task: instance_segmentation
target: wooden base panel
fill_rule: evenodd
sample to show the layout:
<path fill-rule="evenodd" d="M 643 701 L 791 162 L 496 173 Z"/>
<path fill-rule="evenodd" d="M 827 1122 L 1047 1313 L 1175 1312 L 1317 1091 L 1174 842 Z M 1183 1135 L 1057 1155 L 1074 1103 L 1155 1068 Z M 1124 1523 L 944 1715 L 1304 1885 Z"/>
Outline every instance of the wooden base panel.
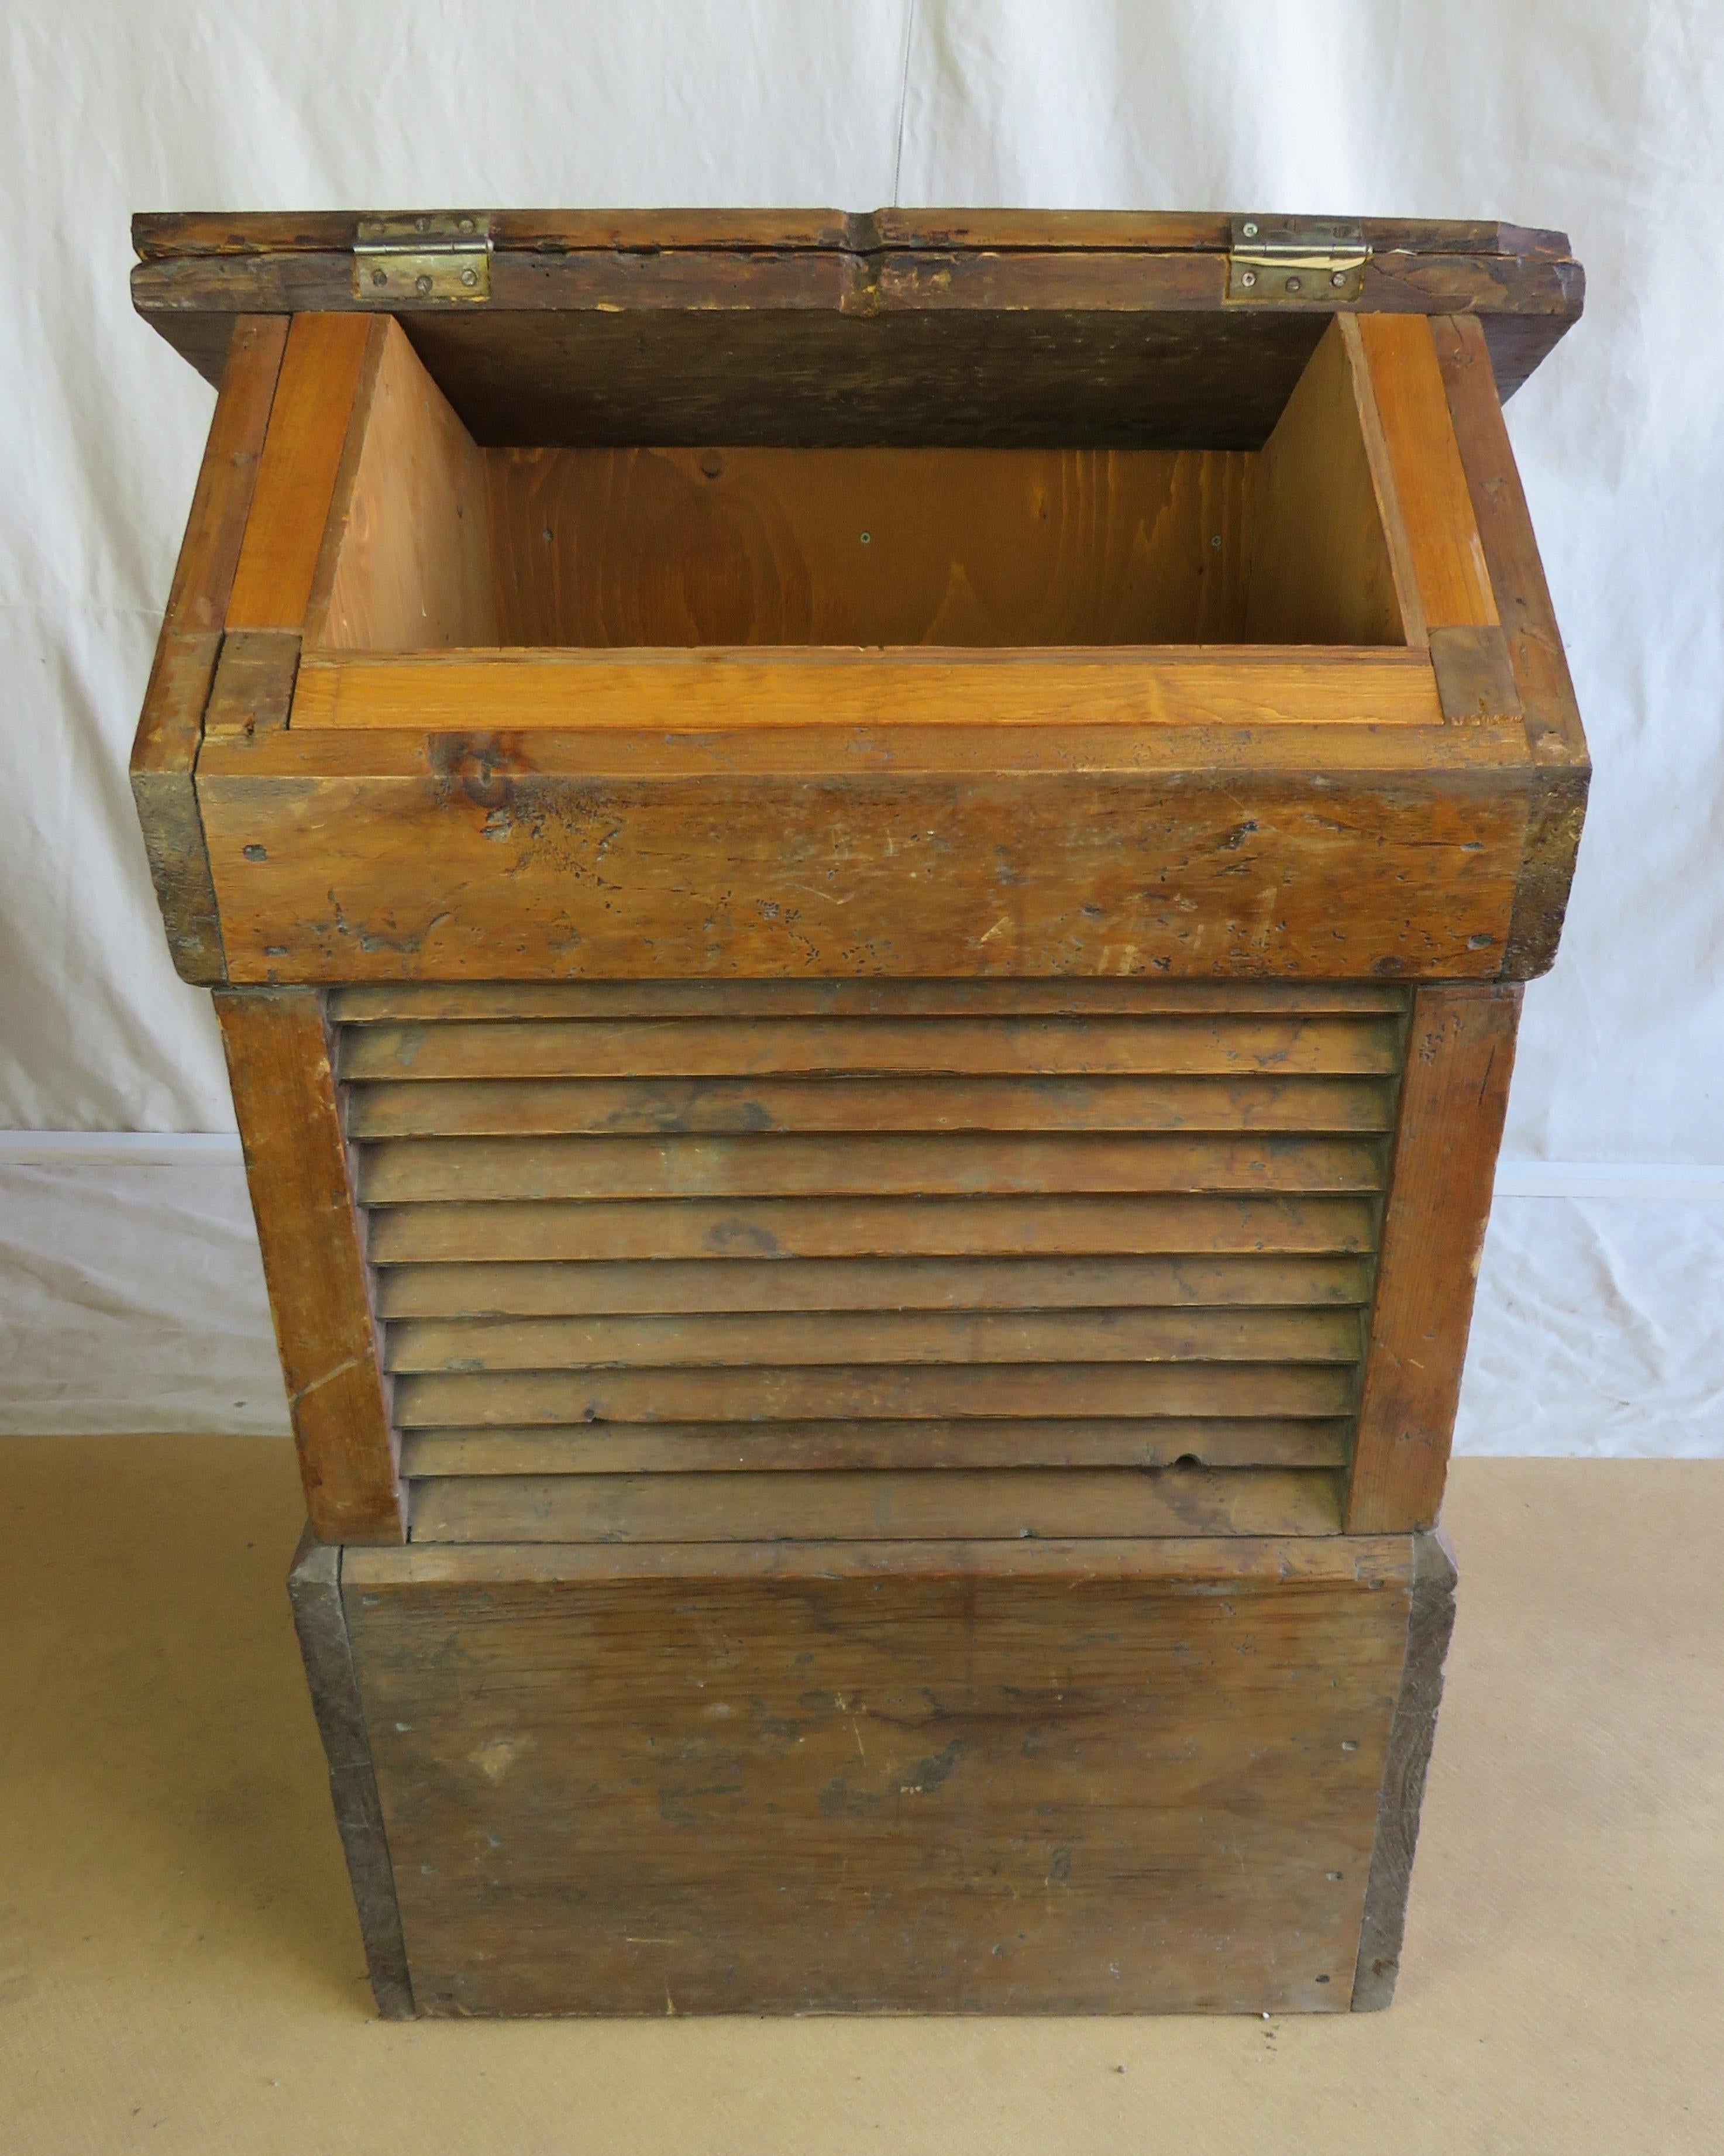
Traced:
<path fill-rule="evenodd" d="M 478 1545 L 302 1548 L 291 1586 L 378 1998 L 385 2014 L 508 2015 L 853 2012 L 1039 2014 L 1326 2011 L 1386 2005 L 1395 1982 L 1408 1874 L 1452 1611 L 1453 1563 L 1436 1536 L 1021 1542 Z"/>

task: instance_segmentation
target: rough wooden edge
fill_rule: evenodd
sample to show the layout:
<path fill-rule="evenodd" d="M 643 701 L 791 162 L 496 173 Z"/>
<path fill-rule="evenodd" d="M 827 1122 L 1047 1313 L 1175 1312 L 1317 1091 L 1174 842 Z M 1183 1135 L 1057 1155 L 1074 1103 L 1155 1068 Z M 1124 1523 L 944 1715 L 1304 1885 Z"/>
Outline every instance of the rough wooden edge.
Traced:
<path fill-rule="evenodd" d="M 1439 1530 L 1421 1532 L 1411 1537 L 1414 1569 L 1402 1683 L 1391 1727 L 1373 1855 L 1368 1874 L 1351 2008 L 1355 2011 L 1377 2011 L 1391 2005 L 1398 1977 L 1422 1803 L 1443 1691 L 1444 1665 L 1453 1629 L 1456 1568 L 1446 1536 Z"/>
<path fill-rule="evenodd" d="M 1533 772 L 1522 864 L 1501 969 L 1506 978 L 1527 979 L 1547 971 L 1554 962 L 1577 862 L 1591 773 L 1586 739 L 1526 506 L 1506 429 L 1483 329 L 1471 316 L 1436 317 L 1431 326 L 1460 455 L 1524 717 Z"/>
<path fill-rule="evenodd" d="M 235 325 L 130 761 L 131 785 L 171 955 L 180 976 L 194 985 L 213 986 L 227 978 L 218 909 L 193 773 L 221 646 L 223 628 L 287 333 L 284 318 L 240 316 Z"/>
<path fill-rule="evenodd" d="M 1444 721 L 1449 724 L 1475 724 L 1519 719 L 1523 714 L 1503 634 L 1499 625 L 1444 626 L 1429 630 L 1429 648 Z"/>
<path fill-rule="evenodd" d="M 372 1986 L 382 2018 L 394 2020 L 413 2019 L 416 2013 L 387 1841 L 349 1640 L 341 1588 L 342 1548 L 319 1542 L 308 1527 L 301 1538 L 288 1580 L 289 1594 L 314 1709 L 326 1757 L 332 1801 L 356 1903 Z"/>
<path fill-rule="evenodd" d="M 300 638 L 295 631 L 270 630 L 231 630 L 223 639 L 205 711 L 205 739 L 244 742 L 284 731 L 288 723 L 300 658 Z"/>

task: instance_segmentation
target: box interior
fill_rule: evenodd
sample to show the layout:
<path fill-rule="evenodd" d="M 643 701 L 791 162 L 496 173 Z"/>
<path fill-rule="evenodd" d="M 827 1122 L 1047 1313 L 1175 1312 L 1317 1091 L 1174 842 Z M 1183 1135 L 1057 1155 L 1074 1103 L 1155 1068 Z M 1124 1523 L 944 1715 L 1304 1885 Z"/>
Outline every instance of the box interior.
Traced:
<path fill-rule="evenodd" d="M 1408 639 L 1353 373 L 1337 335 L 1320 341 L 1263 447 L 1099 448 L 1030 439 L 1005 445 L 736 444 L 720 439 L 682 444 L 478 442 L 393 322 L 354 423 L 360 434 L 346 490 L 337 493 L 306 648 L 336 652 L 485 648 L 612 649 L 774 646 L 1010 648 L 1270 644 L 1405 646 Z"/>

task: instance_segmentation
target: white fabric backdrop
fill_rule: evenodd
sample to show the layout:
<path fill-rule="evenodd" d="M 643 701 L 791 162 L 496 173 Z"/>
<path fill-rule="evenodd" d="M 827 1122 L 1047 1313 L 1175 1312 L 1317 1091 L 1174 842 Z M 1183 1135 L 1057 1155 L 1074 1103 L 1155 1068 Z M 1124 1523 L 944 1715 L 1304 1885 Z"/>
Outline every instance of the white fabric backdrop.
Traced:
<path fill-rule="evenodd" d="M 1568 228 L 1590 275 L 1587 316 L 1510 408 L 1510 418 L 1598 767 L 1580 877 L 1557 972 L 1530 991 L 1507 1152 L 1519 1159 L 1686 1165 L 1719 1190 L 1724 808 L 1724 288 L 1711 270 L 1712 205 L 1724 197 L 1724 14 L 1704 0 L 1439 0 L 1179 6 L 1165 0 L 454 0 L 414 14 L 370 0 L 13 0 L 0 27 L 0 1124 L 25 1130 L 222 1132 L 232 1118 L 206 999 L 176 982 L 163 948 L 125 780 L 125 761 L 212 394 L 129 311 L 127 218 L 132 208 L 482 204 L 970 203 L 1273 208 L 1503 218 Z M 235 1170 L 217 1161 L 24 1167 L 0 1147 L 0 1429 L 267 1425 L 280 1409 Z M 1703 1321 L 1724 1269 L 1724 1207 L 1677 1199 L 1504 1199 L 1490 1255 L 1463 1434 L 1475 1449 L 1724 1450 L 1724 1350 Z"/>

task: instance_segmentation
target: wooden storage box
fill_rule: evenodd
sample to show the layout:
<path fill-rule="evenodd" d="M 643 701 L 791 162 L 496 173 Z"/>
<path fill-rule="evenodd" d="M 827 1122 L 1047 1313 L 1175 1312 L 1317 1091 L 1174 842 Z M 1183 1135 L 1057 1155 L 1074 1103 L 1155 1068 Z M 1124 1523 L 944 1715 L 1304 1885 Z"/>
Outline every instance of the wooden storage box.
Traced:
<path fill-rule="evenodd" d="M 1510 228 L 1164 216 L 481 213 L 419 218 L 141 218 L 136 304 L 221 389 L 132 769 L 176 963 L 217 993 L 311 1518 L 293 1589 L 381 2001 L 390 2012 L 1280 2010 L 1383 2004 L 1393 1979 L 1454 1577 L 1435 1528 L 1521 988 L 1553 956 L 1584 804 L 1587 756 L 1499 405 L 1579 311 L 1581 278 L 1561 236 Z"/>

